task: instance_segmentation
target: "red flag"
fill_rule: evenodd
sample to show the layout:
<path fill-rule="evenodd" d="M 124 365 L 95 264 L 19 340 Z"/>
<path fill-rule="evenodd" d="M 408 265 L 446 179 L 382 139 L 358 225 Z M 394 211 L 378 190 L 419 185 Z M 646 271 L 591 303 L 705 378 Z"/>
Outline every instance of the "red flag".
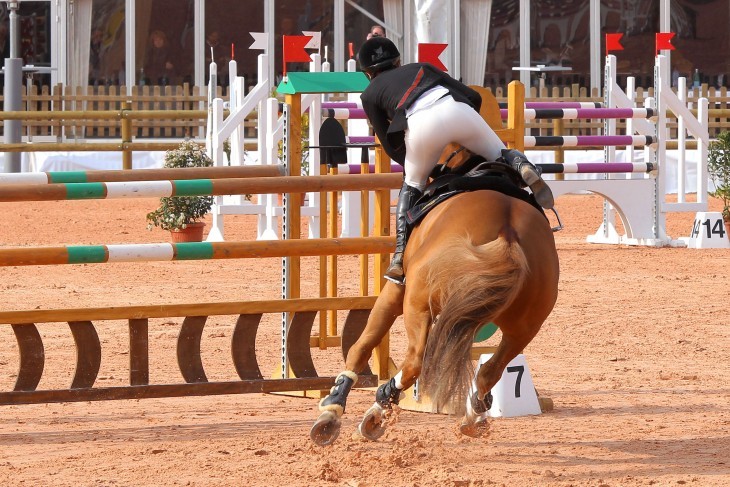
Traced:
<path fill-rule="evenodd" d="M 443 71 L 448 71 L 446 67 L 439 58 L 440 54 L 448 47 L 448 44 L 432 43 L 418 43 L 418 62 L 424 62 L 432 64 Z"/>
<path fill-rule="evenodd" d="M 624 48 L 620 42 L 620 40 L 624 33 L 606 33 L 606 55 L 608 55 L 610 51 L 614 51 L 623 50 Z"/>
<path fill-rule="evenodd" d="M 660 50 L 674 50 L 675 48 L 671 43 L 672 38 L 676 35 L 672 31 L 667 33 L 656 33 L 656 54 L 658 54 Z"/>
<path fill-rule="evenodd" d="M 311 60 L 309 54 L 305 51 L 305 47 L 312 38 L 312 36 L 291 36 L 283 35 L 283 75 L 286 76 L 286 64 L 292 62 L 310 62 Z"/>

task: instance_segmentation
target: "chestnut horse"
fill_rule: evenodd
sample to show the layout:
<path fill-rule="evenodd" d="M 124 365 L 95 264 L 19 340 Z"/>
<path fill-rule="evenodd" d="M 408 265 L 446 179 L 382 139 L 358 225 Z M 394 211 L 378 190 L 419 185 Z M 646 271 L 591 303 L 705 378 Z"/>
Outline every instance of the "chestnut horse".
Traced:
<path fill-rule="evenodd" d="M 374 440 L 383 434 L 388 410 L 399 401 L 399 395 L 419 378 L 419 390 L 429 396 L 439 408 L 451 400 L 460 401 L 468 396 L 469 407 L 461 425 L 462 434 L 480 436 L 487 429 L 486 414 L 491 398 L 490 391 L 500 378 L 507 364 L 529 344 L 553 309 L 558 293 L 559 263 L 552 230 L 546 217 L 529 203 L 492 190 L 478 190 L 453 196 L 432 210 L 413 230 L 408 242 L 404 258 L 406 276 L 405 287 L 388 282 L 377 299 L 363 333 L 347 354 L 345 371 L 339 375 L 329 395 L 320 402 L 321 415 L 310 432 L 311 439 L 318 445 L 330 445 L 338 436 L 347 395 L 357 380 L 357 373 L 365 369 L 372 351 L 389 331 L 397 316 L 403 314 L 408 343 L 405 359 L 397 375 L 378 389 L 375 403 L 367 412 L 358 429 L 363 437 Z M 501 339 L 493 356 L 477 372 L 475 393 L 467 392 L 474 376 L 470 352 L 477 330 L 491 321 L 501 329 Z"/>

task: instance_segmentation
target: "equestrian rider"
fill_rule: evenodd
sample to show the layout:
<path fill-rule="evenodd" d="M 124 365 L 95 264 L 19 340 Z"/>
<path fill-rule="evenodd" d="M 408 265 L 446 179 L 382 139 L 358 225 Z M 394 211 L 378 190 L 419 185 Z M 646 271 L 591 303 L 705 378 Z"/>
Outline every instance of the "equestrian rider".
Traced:
<path fill-rule="evenodd" d="M 363 108 L 385 152 L 395 161 L 404 166 L 405 179 L 399 197 L 396 212 L 396 248 L 390 265 L 385 274 L 386 278 L 398 284 L 404 284 L 403 257 L 407 239 L 406 214 L 425 189 L 430 173 L 437 164 L 440 154 L 449 143 L 455 142 L 490 161 L 501 161 L 516 169 L 543 208 L 550 209 L 554 203 L 552 192 L 534 165 L 529 162 L 524 154 L 516 150 L 507 150 L 505 145 L 479 114 L 482 99 L 477 92 L 428 63 L 414 63 L 401 66 L 399 52 L 393 42 L 384 37 L 373 37 L 365 42 L 359 51 L 358 58 L 361 68 L 371 82 L 361 96 Z"/>

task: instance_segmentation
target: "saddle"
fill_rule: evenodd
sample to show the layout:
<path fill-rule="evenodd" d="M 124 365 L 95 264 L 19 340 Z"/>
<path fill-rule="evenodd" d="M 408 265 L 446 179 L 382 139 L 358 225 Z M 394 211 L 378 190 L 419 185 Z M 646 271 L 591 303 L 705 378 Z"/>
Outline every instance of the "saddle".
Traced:
<path fill-rule="evenodd" d="M 415 226 L 434 208 L 442 202 L 458 194 L 470 191 L 485 190 L 492 190 L 526 202 L 532 205 L 547 219 L 543 209 L 537 202 L 532 194 L 524 190 L 525 185 L 517 171 L 508 165 L 500 162 L 491 162 L 479 155 L 475 155 L 456 168 L 452 168 L 443 164 L 437 165 L 431 174 L 431 181 L 415 204 L 407 213 L 406 219 L 409 227 Z"/>

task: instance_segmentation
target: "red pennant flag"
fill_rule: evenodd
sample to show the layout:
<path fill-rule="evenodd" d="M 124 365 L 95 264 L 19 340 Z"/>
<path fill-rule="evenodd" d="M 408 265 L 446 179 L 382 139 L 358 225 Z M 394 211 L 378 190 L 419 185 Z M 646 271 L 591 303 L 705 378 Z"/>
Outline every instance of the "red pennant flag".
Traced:
<path fill-rule="evenodd" d="M 440 54 L 448 47 L 448 44 L 432 43 L 418 43 L 418 62 L 424 62 L 429 63 L 442 70 L 443 71 L 448 71 L 446 67 L 439 58 Z"/>
<path fill-rule="evenodd" d="M 620 42 L 620 40 L 624 33 L 606 33 L 606 55 L 608 55 L 610 51 L 617 51 L 625 49 Z"/>
<path fill-rule="evenodd" d="M 656 33 L 656 54 L 658 54 L 660 50 L 674 50 L 675 48 L 671 43 L 672 38 L 676 35 L 672 31 L 667 33 Z"/>
<path fill-rule="evenodd" d="M 312 38 L 312 36 L 291 36 L 283 35 L 283 75 L 286 76 L 286 64 L 292 62 L 310 62 L 311 60 L 309 54 L 305 51 L 305 47 Z"/>

